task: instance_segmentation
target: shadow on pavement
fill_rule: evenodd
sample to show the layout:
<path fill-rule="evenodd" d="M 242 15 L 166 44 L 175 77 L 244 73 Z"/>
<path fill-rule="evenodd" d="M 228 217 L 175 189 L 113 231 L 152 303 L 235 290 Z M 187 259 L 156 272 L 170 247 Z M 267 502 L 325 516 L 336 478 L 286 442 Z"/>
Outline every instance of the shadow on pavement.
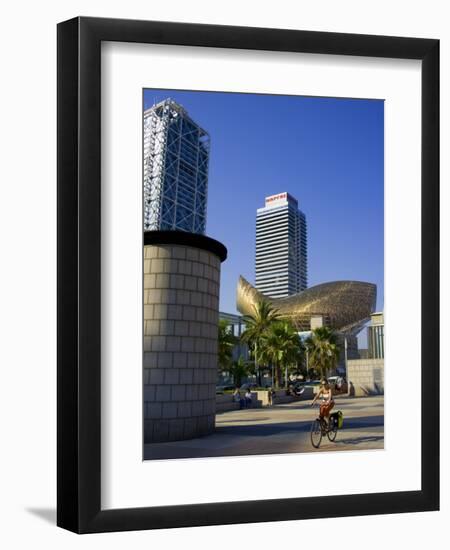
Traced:
<path fill-rule="evenodd" d="M 289 433 L 296 434 L 294 433 L 309 431 L 313 419 L 306 421 L 278 423 L 238 426 L 234 425 L 228 426 L 216 426 L 215 435 L 230 435 L 252 437 L 267 437 Z M 383 426 L 384 424 L 384 416 L 370 416 L 363 417 L 344 419 L 344 425 L 343 429 L 360 429 Z"/>
<path fill-rule="evenodd" d="M 361 417 L 345 418 L 344 414 L 344 422 L 343 429 L 355 429 L 375 427 L 384 426 L 384 415 L 374 416 Z"/>
<path fill-rule="evenodd" d="M 175 442 L 147 444 L 144 450 L 144 460 L 236 456 L 306 452 L 310 451 L 309 432 L 314 415 L 311 419 L 295 422 L 261 423 L 250 425 L 218 425 L 212 434 L 190 440 Z M 336 450 L 344 450 L 346 445 L 353 446 L 381 442 L 384 438 L 380 430 L 384 425 L 384 415 L 344 419 L 343 429 L 338 434 Z M 348 431 L 378 429 L 378 435 L 367 433 L 351 437 Z"/>
<path fill-rule="evenodd" d="M 372 443 L 381 441 L 384 439 L 384 435 L 380 435 L 382 436 L 366 436 L 344 439 L 337 439 L 335 444 L 350 445 L 356 445 L 366 443 Z"/>

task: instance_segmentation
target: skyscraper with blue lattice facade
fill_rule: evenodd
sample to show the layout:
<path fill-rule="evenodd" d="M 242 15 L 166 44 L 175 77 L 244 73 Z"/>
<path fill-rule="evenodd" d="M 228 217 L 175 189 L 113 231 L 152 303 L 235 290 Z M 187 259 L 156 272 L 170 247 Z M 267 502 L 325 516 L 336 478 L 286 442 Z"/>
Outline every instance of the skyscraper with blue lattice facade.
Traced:
<path fill-rule="evenodd" d="M 209 152 L 210 140 L 208 133 L 192 120 L 185 109 L 173 100 L 167 99 L 144 111 L 144 230 L 179 230 L 205 234 Z"/>

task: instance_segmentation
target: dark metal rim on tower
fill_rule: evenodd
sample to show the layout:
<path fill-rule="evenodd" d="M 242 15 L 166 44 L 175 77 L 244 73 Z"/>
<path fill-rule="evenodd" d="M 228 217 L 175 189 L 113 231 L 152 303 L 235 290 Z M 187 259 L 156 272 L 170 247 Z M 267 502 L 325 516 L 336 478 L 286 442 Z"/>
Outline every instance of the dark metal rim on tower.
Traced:
<path fill-rule="evenodd" d="M 182 245 L 202 249 L 212 253 L 219 257 L 222 263 L 227 257 L 227 248 L 220 242 L 210 237 L 204 235 L 182 231 L 144 231 L 144 245 Z"/>

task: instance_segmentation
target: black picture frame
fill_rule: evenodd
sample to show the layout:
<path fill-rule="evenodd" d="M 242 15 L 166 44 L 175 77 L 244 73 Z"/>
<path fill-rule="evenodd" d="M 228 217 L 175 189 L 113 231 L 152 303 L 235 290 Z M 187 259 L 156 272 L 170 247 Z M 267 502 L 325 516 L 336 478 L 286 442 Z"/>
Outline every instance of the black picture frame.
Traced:
<path fill-rule="evenodd" d="M 439 40 L 425 39 L 179 23 L 78 17 L 58 24 L 58 123 L 57 130 L 58 152 L 58 268 L 57 438 L 57 525 L 77 533 L 85 533 L 240 523 L 439 510 L 439 135 Z M 421 342 L 422 346 L 421 404 L 421 468 L 422 490 L 416 491 L 298 498 L 101 510 L 101 427 L 100 406 L 101 384 L 100 353 L 101 320 L 100 231 L 101 194 L 100 189 L 101 68 L 100 53 L 102 41 L 145 43 L 391 58 L 417 59 L 422 61 L 422 192 Z"/>

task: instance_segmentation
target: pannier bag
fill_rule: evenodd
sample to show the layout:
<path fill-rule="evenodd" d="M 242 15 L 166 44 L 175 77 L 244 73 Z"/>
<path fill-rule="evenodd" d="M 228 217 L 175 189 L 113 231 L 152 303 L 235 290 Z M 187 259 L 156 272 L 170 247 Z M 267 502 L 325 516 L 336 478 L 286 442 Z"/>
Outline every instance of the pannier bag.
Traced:
<path fill-rule="evenodd" d="M 338 411 L 330 415 L 331 419 L 332 419 L 333 425 L 337 426 L 338 429 L 341 429 L 343 425 L 343 420 L 344 420 L 342 411 Z"/>

